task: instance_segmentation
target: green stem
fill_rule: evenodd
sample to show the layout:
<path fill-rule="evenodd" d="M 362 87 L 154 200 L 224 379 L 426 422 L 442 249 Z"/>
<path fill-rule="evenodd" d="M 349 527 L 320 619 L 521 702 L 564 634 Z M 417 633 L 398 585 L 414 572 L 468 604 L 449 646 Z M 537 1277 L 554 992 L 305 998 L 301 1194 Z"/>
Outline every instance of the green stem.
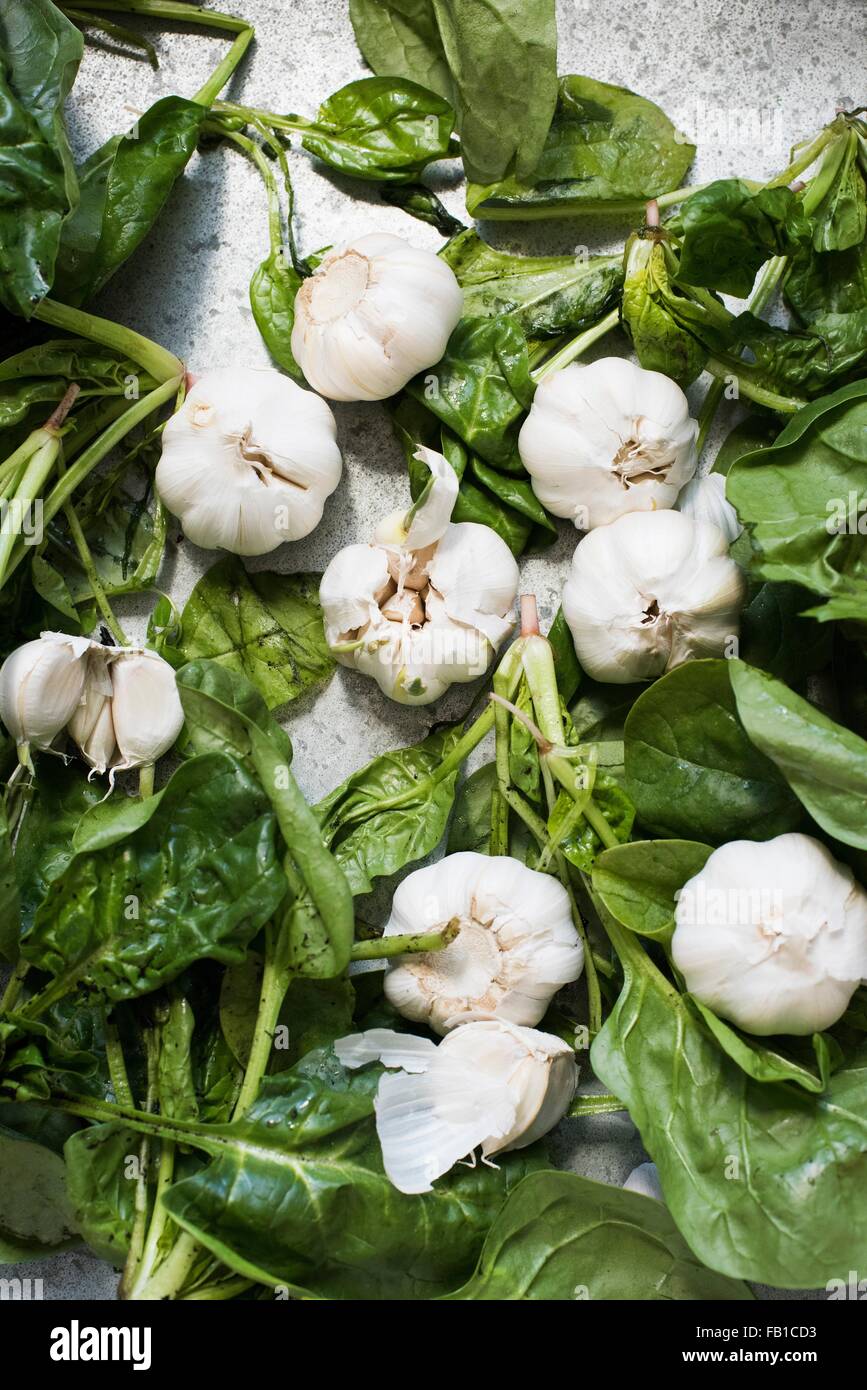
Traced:
<path fill-rule="evenodd" d="M 133 1222 L 129 1249 L 120 1285 L 119 1296 L 126 1299 L 128 1289 L 134 1284 L 144 1251 L 148 1224 L 148 1174 L 150 1158 L 150 1136 L 144 1131 L 140 1144 L 138 1157 L 139 1169 L 136 1180 Z M 145 1044 L 147 1059 L 147 1085 L 146 1114 L 155 1110 L 158 1094 L 158 1063 L 156 1038 L 153 1030 L 149 1029 L 145 1034 Z"/>
<path fill-rule="evenodd" d="M 602 1094 L 582 1095 L 576 1096 L 566 1113 L 568 1118 L 578 1118 L 606 1114 L 625 1112 L 627 1108 L 625 1104 L 612 1094 Z"/>
<path fill-rule="evenodd" d="M 102 1013 L 106 1055 L 112 1087 L 116 1101 L 119 1105 L 130 1108 L 134 1108 L 134 1099 L 128 1076 L 125 1059 L 116 1024 L 107 1018 L 104 1007 Z"/>
<path fill-rule="evenodd" d="M 3 525 L 0 529 L 0 588 L 5 581 L 11 557 L 21 530 L 20 521 L 17 527 L 15 513 L 31 504 L 40 497 L 42 490 L 58 460 L 60 451 L 60 438 L 58 434 L 46 434 L 45 441 L 29 459 L 14 495 L 12 513 L 3 517 Z"/>
<path fill-rule="evenodd" d="M 45 441 L 44 431 L 40 428 L 33 431 L 23 442 L 0 466 L 0 494 L 5 495 L 7 490 L 16 486 L 22 468 L 38 450 Z"/>
<path fill-rule="evenodd" d="M 183 1301 L 216 1301 L 233 1299 L 253 1286 L 253 1281 L 239 1276 L 214 1285 L 206 1285 L 200 1288 L 196 1288 L 187 1293 L 182 1295 Z"/>
<path fill-rule="evenodd" d="M 266 945 L 264 967 L 253 1039 L 240 1092 L 233 1114 L 233 1120 L 243 1116 L 255 1100 L 270 1059 L 274 1033 L 282 1006 L 292 978 L 292 973 L 283 961 L 284 945 L 283 934 L 269 924 L 265 929 Z"/>
<path fill-rule="evenodd" d="M 795 413 L 809 403 L 803 399 L 785 397 L 770 391 L 753 382 L 745 375 L 734 369 L 733 365 L 724 363 L 714 358 L 708 358 L 704 368 L 714 376 L 724 381 L 735 379 L 738 384 L 738 394 L 779 413 Z"/>
<path fill-rule="evenodd" d="M 112 608 L 96 567 L 91 550 L 71 500 L 63 507 L 68 527 L 90 587 L 92 595 L 103 618 L 118 645 L 127 646 L 129 642 Z M 61 460 L 58 460 L 58 472 L 62 476 L 65 471 Z"/>
<path fill-rule="evenodd" d="M 456 937 L 461 927 L 456 918 L 443 929 L 424 933 L 409 934 L 380 937 L 354 943 L 351 952 L 351 960 L 356 961 L 389 958 L 412 952 L 429 952 L 441 950 L 448 946 Z"/>
<path fill-rule="evenodd" d="M 210 107 L 220 92 L 230 79 L 254 38 L 254 28 L 248 27 L 238 33 L 228 53 L 213 72 L 207 81 L 194 96 L 193 100 L 202 105 Z"/>
<path fill-rule="evenodd" d="M 238 33 L 250 27 L 249 22 L 243 18 L 203 8 L 177 0 L 75 0 L 75 8 L 82 12 L 91 9 L 110 12 L 133 13 L 160 19 L 193 24 Z"/>
<path fill-rule="evenodd" d="M 139 772 L 139 798 L 145 800 L 154 794 L 154 777 L 155 767 L 153 763 L 141 765 Z"/>
<path fill-rule="evenodd" d="M 0 1012 L 12 1012 L 21 992 L 21 987 L 30 967 L 28 962 L 21 958 L 17 963 L 14 970 L 9 978 L 0 1003 Z"/>
<path fill-rule="evenodd" d="M 34 311 L 34 318 L 75 335 L 85 337 L 130 357 L 159 382 L 164 382 L 174 378 L 183 378 L 184 367 L 180 360 L 164 348 L 134 331 L 110 321 L 46 298 L 41 301 Z"/>
<path fill-rule="evenodd" d="M 829 127 L 825 127 L 814 139 L 805 146 L 801 153 L 787 166 L 762 187 L 771 188 L 787 185 L 793 181 L 812 164 L 837 133 Z"/>
<path fill-rule="evenodd" d="M 541 206 L 533 207 L 516 204 L 504 207 L 482 206 L 477 209 L 477 215 L 487 221 L 530 221 L 569 218 L 596 214 L 629 217 L 645 211 L 647 199 L 603 200 L 583 200 L 579 208 L 565 209 L 561 206 Z M 682 187 L 656 197 L 658 207 L 670 207 L 685 201 L 710 185 L 701 184 Z"/>
<path fill-rule="evenodd" d="M 530 374 L 533 380 L 537 385 L 554 372 L 558 371 L 578 358 L 594 343 L 618 325 L 619 321 L 619 309 L 615 308 L 596 323 L 578 335 Z"/>
<path fill-rule="evenodd" d="M 77 487 L 99 462 L 141 421 L 173 398 L 183 378 L 171 378 L 132 405 L 83 451 L 58 482 L 43 503 L 43 525 L 47 525 L 64 505 Z M 12 553 L 6 577 L 13 572 L 24 558 L 27 548 L 19 544 Z"/>

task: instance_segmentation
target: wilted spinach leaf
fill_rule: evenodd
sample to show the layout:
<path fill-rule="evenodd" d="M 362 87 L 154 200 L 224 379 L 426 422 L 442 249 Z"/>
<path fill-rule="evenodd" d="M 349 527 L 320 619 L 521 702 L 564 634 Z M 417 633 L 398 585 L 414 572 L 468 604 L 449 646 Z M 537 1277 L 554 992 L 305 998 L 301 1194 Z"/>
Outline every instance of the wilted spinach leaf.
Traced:
<path fill-rule="evenodd" d="M 78 1234 L 66 1190 L 65 1170 L 62 1158 L 51 1150 L 28 1140 L 2 1124 L 6 1105 L 0 1108 L 0 1265 L 47 1257 L 78 1241 Z"/>
<path fill-rule="evenodd" d="M 793 244 L 809 237 L 809 227 L 795 195 L 786 187 L 764 188 L 754 193 L 740 179 L 725 179 L 713 182 L 687 199 L 671 226 L 681 238 L 679 278 L 684 284 L 702 286 L 743 298 L 749 294 L 758 271 L 768 258 L 787 253 Z"/>

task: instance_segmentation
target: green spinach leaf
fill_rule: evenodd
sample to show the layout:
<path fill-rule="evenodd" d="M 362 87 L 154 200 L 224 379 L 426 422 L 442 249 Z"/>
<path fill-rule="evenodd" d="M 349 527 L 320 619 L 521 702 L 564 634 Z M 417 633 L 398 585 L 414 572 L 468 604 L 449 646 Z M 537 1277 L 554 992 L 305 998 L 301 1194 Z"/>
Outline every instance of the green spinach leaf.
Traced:
<path fill-rule="evenodd" d="M 622 925 L 643 936 L 667 942 L 673 930 L 676 895 L 686 882 L 702 869 L 712 851 L 710 846 L 689 840 L 667 839 L 634 842 L 610 848 L 598 856 L 593 867 L 593 886 L 605 907 Z"/>
<path fill-rule="evenodd" d="M 29 1141 L 0 1123 L 0 1265 L 46 1257 L 77 1242 L 78 1234 L 67 1195 L 63 1159 L 51 1150 Z M 0 1109 L 1 1122 L 6 1107 Z"/>
<path fill-rule="evenodd" d="M 315 121 L 304 124 L 303 147 L 340 172 L 376 182 L 404 182 L 416 180 L 429 162 L 449 157 L 456 114 L 448 101 L 413 82 L 392 76 L 365 78 L 351 83 L 334 93 L 320 107 Z"/>

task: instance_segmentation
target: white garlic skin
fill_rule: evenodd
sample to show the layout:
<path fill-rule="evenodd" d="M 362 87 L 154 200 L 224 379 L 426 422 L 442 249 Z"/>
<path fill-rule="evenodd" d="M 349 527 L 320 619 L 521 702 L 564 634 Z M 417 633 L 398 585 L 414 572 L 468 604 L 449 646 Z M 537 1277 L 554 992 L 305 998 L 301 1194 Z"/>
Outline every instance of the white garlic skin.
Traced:
<path fill-rule="evenodd" d="M 450 1032 L 438 1046 L 426 1039 L 379 1029 L 337 1040 L 333 1048 L 344 1067 L 359 1067 L 376 1060 L 401 1071 L 381 1076 L 375 1104 L 377 1131 L 381 1143 L 385 1172 L 398 1190 L 412 1194 L 430 1191 L 434 1181 L 480 1148 L 484 1157 L 529 1145 L 549 1131 L 565 1115 L 577 1087 L 578 1072 L 573 1049 L 557 1037 L 497 1019 L 463 1024 Z"/>
<path fill-rule="evenodd" d="M 556 991 L 579 977 L 583 968 L 583 947 L 572 920 L 568 893 L 554 877 L 534 871 L 513 857 L 461 852 L 446 857 L 407 876 L 396 889 L 384 936 L 441 930 L 455 920 L 460 924 L 457 937 L 442 951 L 407 955 L 389 966 L 383 987 L 388 1001 L 407 1019 L 426 1024 L 440 1035 L 469 1020 L 502 1018 L 523 1026 L 539 1023 Z"/>
<path fill-rule="evenodd" d="M 590 532 L 577 545 L 562 596 L 563 610 L 581 666 L 597 681 L 627 683 L 656 678 L 690 658 L 722 655 L 730 638 L 737 635 L 746 586 L 743 574 L 729 555 L 725 536 L 715 527 L 673 511 L 626 514 L 609 525 Z"/>
<path fill-rule="evenodd" d="M 28 747 L 43 750 L 48 748 L 76 711 L 83 696 L 89 640 L 46 631 L 39 638 L 22 645 L 8 656 L 0 669 L 0 716 L 7 730 L 21 750 L 26 762 Z"/>
<path fill-rule="evenodd" d="M 173 668 L 157 654 L 147 650 L 121 650 L 111 666 L 112 697 L 111 710 L 117 749 L 116 770 L 126 770 L 153 763 L 174 745 L 184 721 L 184 717 Z"/>
<path fill-rule="evenodd" d="M 677 510 L 693 520 L 707 522 L 716 526 L 724 535 L 730 545 L 742 534 L 743 528 L 738 518 L 736 510 L 727 499 L 725 478 L 722 474 L 712 472 L 701 477 L 695 477 L 688 482 L 678 495 Z"/>
<path fill-rule="evenodd" d="M 625 359 L 611 357 L 586 365 L 572 364 L 542 380 L 519 436 L 519 451 L 538 498 L 552 514 L 571 519 L 578 529 L 585 530 L 608 524 L 628 512 L 673 508 L 679 491 L 694 474 L 697 463 L 696 442 L 699 424 L 690 417 L 687 399 L 680 387 L 661 373 L 646 370 Z"/>
<path fill-rule="evenodd" d="M 224 368 L 206 373 L 195 382 L 178 411 L 168 421 L 163 432 L 161 458 L 156 471 L 156 485 L 163 502 L 180 521 L 187 539 L 206 549 L 223 549 L 242 556 L 263 555 L 283 543 L 307 536 L 320 522 L 326 501 L 340 481 L 342 466 L 333 414 L 323 400 L 274 369 Z"/>
<path fill-rule="evenodd" d="M 449 338 L 461 316 L 463 295 L 452 269 L 438 256 L 389 233 L 371 233 L 356 238 L 330 251 L 297 292 L 291 343 L 293 354 L 310 385 L 328 399 L 344 401 L 381 400 L 398 393 L 417 373 L 441 360 Z"/>
<path fill-rule="evenodd" d="M 713 851 L 702 870 L 685 884 L 678 897 L 671 955 L 691 994 L 721 1017 L 758 1036 L 785 1034 L 802 1036 L 831 1027 L 845 1011 L 856 988 L 867 975 L 867 893 L 817 839 L 799 833 L 787 833 L 765 842 L 733 841 Z"/>

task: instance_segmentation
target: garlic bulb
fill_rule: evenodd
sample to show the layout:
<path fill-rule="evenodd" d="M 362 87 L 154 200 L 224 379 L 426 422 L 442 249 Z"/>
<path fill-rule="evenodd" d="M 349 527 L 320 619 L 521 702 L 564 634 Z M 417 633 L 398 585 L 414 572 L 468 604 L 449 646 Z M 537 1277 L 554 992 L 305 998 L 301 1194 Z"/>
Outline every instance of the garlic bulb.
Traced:
<path fill-rule="evenodd" d="M 725 478 L 722 474 L 713 472 L 704 476 L 691 479 L 679 493 L 676 506 L 678 511 L 696 521 L 703 521 L 715 525 L 724 535 L 730 545 L 742 534 L 744 529 L 739 520 L 735 509 L 727 499 Z"/>
<path fill-rule="evenodd" d="M 415 248 L 397 235 L 371 232 L 331 250 L 297 292 L 291 349 L 310 385 L 327 398 L 344 401 L 382 400 L 401 390 L 415 374 L 441 360 L 449 338 L 461 315 L 463 296 L 453 271 L 437 254 Z"/>
<path fill-rule="evenodd" d="M 266 554 L 282 543 L 307 536 L 320 522 L 325 502 L 338 485 L 342 469 L 334 418 L 325 402 L 273 369 L 223 368 L 200 377 L 163 430 L 161 458 L 156 471 L 156 486 L 166 507 L 179 518 L 188 539 L 205 549 L 222 548 L 245 557 Z"/>
<path fill-rule="evenodd" d="M 384 936 L 424 932 L 459 922 L 458 935 L 444 950 L 403 956 L 389 967 L 384 986 L 386 997 L 402 1015 L 444 1034 L 461 1022 L 496 1017 L 526 1026 L 539 1023 L 555 991 L 579 977 L 583 967 L 583 947 L 572 920 L 568 895 L 556 878 L 534 871 L 512 857 L 460 852 L 413 872 L 397 887 Z"/>
<path fill-rule="evenodd" d="M 518 588 L 518 568 L 509 548 L 491 528 L 475 523 L 449 523 L 458 489 L 458 478 L 446 458 L 432 450 L 421 447 L 415 455 L 431 469 L 430 485 L 411 511 L 387 517 L 378 527 L 372 545 L 355 544 L 342 549 L 327 566 L 319 588 L 327 643 L 338 660 L 375 679 L 385 694 L 403 704 L 426 704 L 438 698 L 454 682 L 467 682 L 483 674 L 512 624 L 510 615 Z"/>
<path fill-rule="evenodd" d="M 812 837 L 789 832 L 766 842 L 733 841 L 712 852 L 702 870 L 685 884 L 678 897 L 671 956 L 689 990 L 703 1004 L 750 1033 L 762 1036 L 777 1034 L 808 1035 L 832 1026 L 843 1014 L 855 989 L 867 975 L 867 893 L 854 879 L 850 868 L 836 861 L 826 847 Z"/>
<path fill-rule="evenodd" d="M 55 632 L 45 632 L 38 638 L 14 650 L 0 668 L 0 716 L 7 730 L 18 746 L 20 761 L 30 766 L 29 748 L 47 749 L 72 717 L 82 698 L 86 671 L 86 656 L 90 643 L 88 639 Z"/>
<path fill-rule="evenodd" d="M 577 545 L 562 597 L 563 609 L 581 666 L 595 679 L 618 684 L 655 678 L 692 657 L 722 655 L 728 640 L 738 632 L 738 615 L 745 596 L 745 581 L 739 567 L 728 557 L 725 536 L 715 527 L 672 511 L 629 514 L 588 534 Z"/>
<path fill-rule="evenodd" d="M 646 370 L 622 358 L 605 358 L 584 366 L 573 364 L 542 380 L 519 436 L 519 451 L 538 499 L 555 515 L 570 518 L 579 529 L 586 530 L 610 523 L 627 512 L 672 508 L 679 490 L 695 474 L 698 424 L 689 414 L 688 400 L 679 386 L 661 373 Z"/>
<path fill-rule="evenodd" d="M 430 1191 L 433 1182 L 480 1147 L 484 1160 L 507 1150 L 525 1147 L 549 1131 L 564 1116 L 576 1089 L 578 1072 L 572 1047 L 556 1037 L 501 1020 L 466 1023 L 450 1032 L 438 1046 L 427 1039 L 376 1029 L 337 1040 L 334 1051 L 343 1065 L 352 1069 L 377 1060 L 402 1070 L 381 1077 L 375 1102 L 376 1120 L 386 1174 L 397 1189 L 410 1194 Z"/>

